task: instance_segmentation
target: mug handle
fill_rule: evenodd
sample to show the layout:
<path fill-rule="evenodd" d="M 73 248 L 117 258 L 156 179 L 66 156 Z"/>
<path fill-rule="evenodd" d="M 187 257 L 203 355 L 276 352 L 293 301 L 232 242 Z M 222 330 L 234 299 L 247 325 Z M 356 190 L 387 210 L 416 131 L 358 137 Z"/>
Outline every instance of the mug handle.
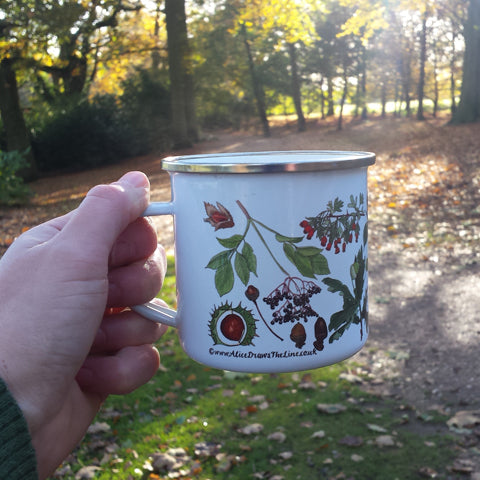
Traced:
<path fill-rule="evenodd" d="M 134 311 L 147 319 L 173 327 L 178 327 L 177 320 L 177 314 L 176 310 L 163 306 L 161 306 L 151 301 L 144 304 L 129 307 Z M 148 216 L 164 215 L 169 214 L 173 215 L 173 202 L 163 203 L 165 202 L 152 202 L 142 214 L 143 217 Z"/>

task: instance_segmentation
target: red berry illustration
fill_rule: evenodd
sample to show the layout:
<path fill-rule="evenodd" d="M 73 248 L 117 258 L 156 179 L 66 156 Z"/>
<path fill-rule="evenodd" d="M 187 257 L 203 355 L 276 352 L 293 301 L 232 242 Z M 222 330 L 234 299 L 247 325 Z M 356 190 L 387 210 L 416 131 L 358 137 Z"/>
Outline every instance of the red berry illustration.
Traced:
<path fill-rule="evenodd" d="M 220 329 L 223 335 L 228 339 L 234 341 L 241 341 L 242 337 L 245 330 L 245 325 L 243 320 L 238 314 L 232 313 L 227 315 L 223 318 L 221 322 Z"/>
<path fill-rule="evenodd" d="M 324 236 L 326 235 L 322 236 L 321 241 L 321 246 L 324 247 L 326 246 L 328 240 L 326 236 Z"/>
<path fill-rule="evenodd" d="M 347 244 L 345 243 L 343 243 L 342 248 L 342 252 L 345 252 L 346 250 L 346 248 Z"/>
<path fill-rule="evenodd" d="M 329 251 L 330 251 L 332 247 L 332 243 L 330 242 L 329 241 L 326 247 L 326 250 Z"/>

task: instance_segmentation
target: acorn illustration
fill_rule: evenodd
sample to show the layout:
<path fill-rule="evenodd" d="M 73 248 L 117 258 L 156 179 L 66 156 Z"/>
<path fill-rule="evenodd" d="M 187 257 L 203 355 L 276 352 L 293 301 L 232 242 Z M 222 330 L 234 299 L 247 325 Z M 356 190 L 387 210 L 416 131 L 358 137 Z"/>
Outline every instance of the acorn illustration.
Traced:
<path fill-rule="evenodd" d="M 301 349 L 304 345 L 306 341 L 306 332 L 304 326 L 300 323 L 296 323 L 292 328 L 290 336 L 290 339 L 294 342 L 296 347 Z"/>
<path fill-rule="evenodd" d="M 314 328 L 314 332 L 316 340 L 313 344 L 316 349 L 320 351 L 324 349 L 324 341 L 328 336 L 328 330 L 327 325 L 325 321 L 322 317 L 318 317 L 317 321 L 315 323 Z"/>

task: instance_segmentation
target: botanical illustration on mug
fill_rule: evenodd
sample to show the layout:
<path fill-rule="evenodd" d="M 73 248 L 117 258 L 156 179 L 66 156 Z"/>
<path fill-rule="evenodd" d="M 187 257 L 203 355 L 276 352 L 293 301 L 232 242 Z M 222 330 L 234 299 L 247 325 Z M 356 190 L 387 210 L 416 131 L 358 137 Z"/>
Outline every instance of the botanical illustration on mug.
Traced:
<path fill-rule="evenodd" d="M 254 217 L 240 201 L 235 201 L 246 222 L 243 232 L 226 237 L 215 237 L 222 249 L 210 259 L 206 267 L 214 271 L 214 284 L 220 298 L 220 305 L 212 307 L 209 331 L 215 345 L 236 346 L 254 345 L 259 335 L 271 335 L 281 342 L 290 339 L 298 349 L 302 349 L 307 341 L 306 324 L 313 324 L 314 341 L 313 346 L 316 351 L 323 351 L 325 341 L 332 343 L 341 338 L 345 331 L 353 325 L 359 325 L 361 340 L 368 330 L 366 279 L 367 263 L 366 257 L 367 227 L 365 198 L 362 193 L 357 196 L 351 195 L 348 204 L 338 198 L 328 202 L 325 209 L 316 215 L 299 220 L 299 236 L 286 236 Z M 263 275 L 257 264 L 257 256 L 252 245 L 251 237 L 256 237 L 257 242 L 271 258 L 281 273 L 281 282 L 272 286 L 269 292 L 260 292 L 255 283 Z M 204 202 L 207 217 L 203 220 L 209 223 L 215 231 L 234 228 L 236 220 L 224 204 Z M 312 301 L 322 290 L 321 284 L 327 287 L 327 291 L 343 297 L 343 308 L 325 319 L 312 307 Z M 358 249 L 350 268 L 350 285 L 346 284 L 332 275 L 328 262 L 334 265 L 333 256 L 345 253 L 351 244 L 359 244 L 349 248 Z M 224 299 L 233 288 L 237 279 L 246 287 L 244 300 L 236 304 Z M 273 253 L 280 251 L 283 255 Z"/>

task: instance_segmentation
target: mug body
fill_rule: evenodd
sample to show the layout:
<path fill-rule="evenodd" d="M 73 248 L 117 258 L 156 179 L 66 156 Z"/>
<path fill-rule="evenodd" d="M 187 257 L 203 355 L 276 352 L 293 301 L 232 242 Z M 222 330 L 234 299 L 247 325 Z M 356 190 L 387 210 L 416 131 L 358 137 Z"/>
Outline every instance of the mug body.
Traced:
<path fill-rule="evenodd" d="M 250 372 L 281 372 L 307 370 L 335 363 L 351 356 L 363 346 L 368 336 L 367 261 L 367 166 L 364 161 L 360 166 L 303 171 L 289 168 L 234 173 L 230 171 L 197 172 L 171 171 L 175 240 L 176 276 L 178 296 L 176 321 L 182 346 L 186 353 L 196 361 L 219 369 Z M 289 154 L 272 152 L 269 161 L 275 161 L 275 157 Z"/>

